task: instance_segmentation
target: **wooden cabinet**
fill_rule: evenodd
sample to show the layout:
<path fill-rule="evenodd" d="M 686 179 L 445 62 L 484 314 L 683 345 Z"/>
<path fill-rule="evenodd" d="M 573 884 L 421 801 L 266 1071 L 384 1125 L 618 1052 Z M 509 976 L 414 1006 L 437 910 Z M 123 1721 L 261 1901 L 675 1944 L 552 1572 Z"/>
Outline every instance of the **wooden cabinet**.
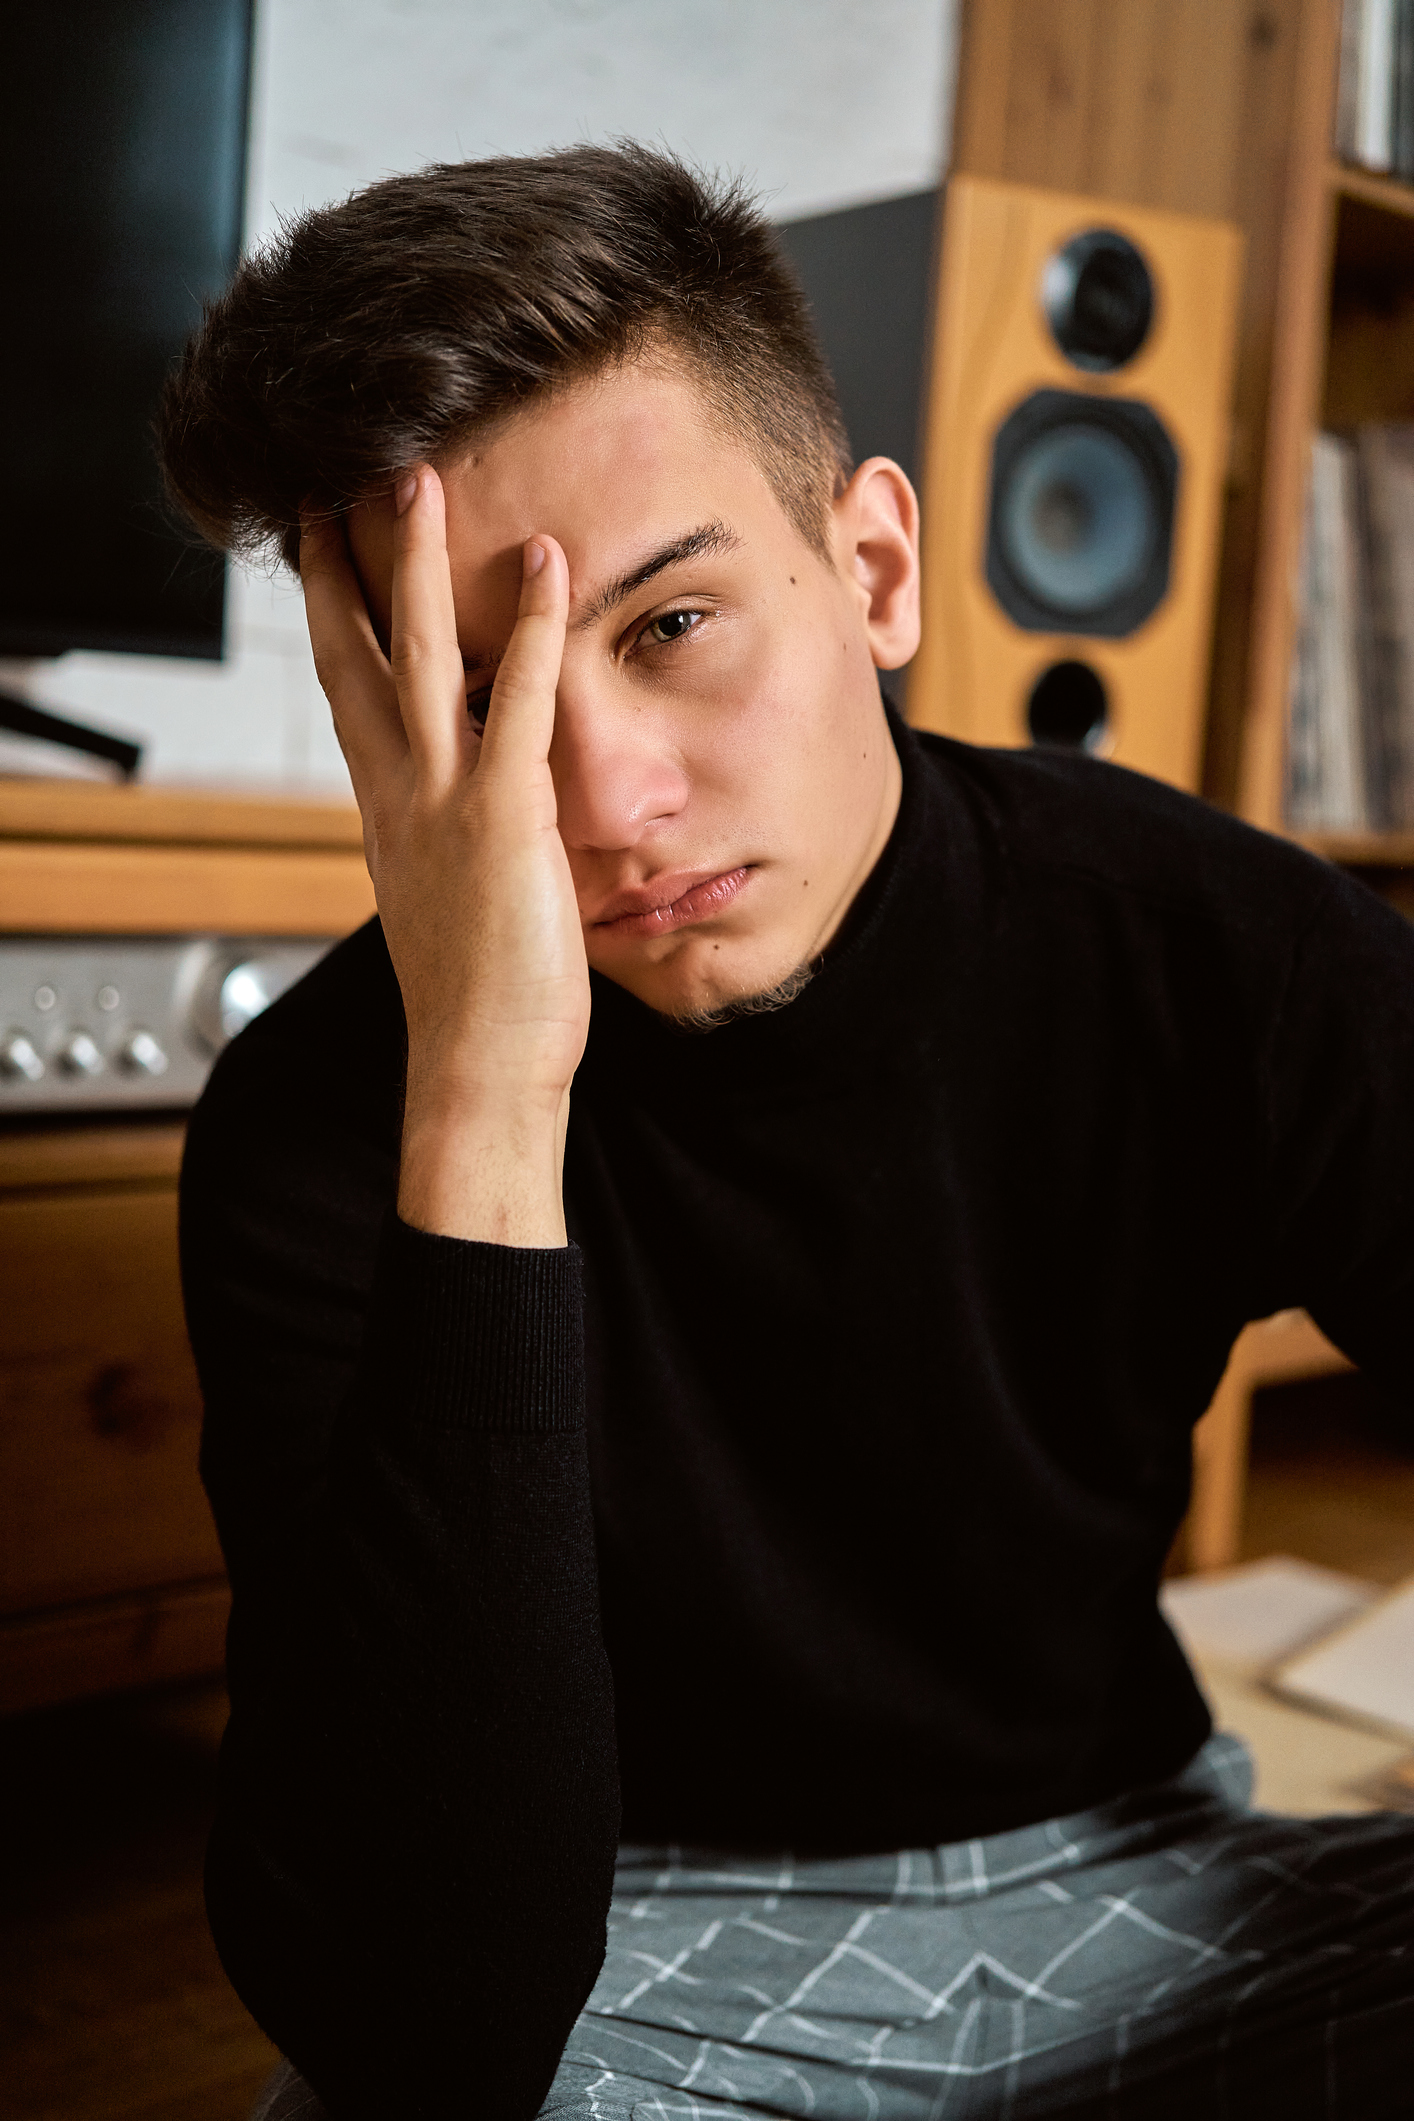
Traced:
<path fill-rule="evenodd" d="M 183 1320 L 177 1260 L 177 1183 L 183 1135 L 180 1115 L 87 1124 L 14 1123 L 0 1128 L 0 1714 L 220 1668 L 228 1603 L 221 1554 L 197 1473 L 201 1403 Z M 0 933 L 341 935 L 373 911 L 356 813 L 349 805 L 260 801 L 150 789 L 0 780 Z"/>
<path fill-rule="evenodd" d="M 182 1135 L 179 1126 L 133 1124 L 109 1129 L 46 1131 L 0 1138 L 0 1613 L 0 1712 L 220 1666 L 226 1603 L 220 1551 L 196 1474 L 201 1399 L 183 1325 L 177 1266 L 176 1182 Z"/>
<path fill-rule="evenodd" d="M 199 1399 L 183 1326 L 177 1281 L 175 1185 L 170 1170 L 157 1182 L 41 1189 L 0 1197 L 0 1257 L 7 1303 L 0 1325 L 0 1369 L 7 1382 L 4 1426 L 0 1431 L 0 1604 L 6 1609 L 64 1604 L 150 1583 L 219 1573 L 220 1559 L 191 1482 Z M 46 1508 L 57 1494 L 63 1511 Z"/>

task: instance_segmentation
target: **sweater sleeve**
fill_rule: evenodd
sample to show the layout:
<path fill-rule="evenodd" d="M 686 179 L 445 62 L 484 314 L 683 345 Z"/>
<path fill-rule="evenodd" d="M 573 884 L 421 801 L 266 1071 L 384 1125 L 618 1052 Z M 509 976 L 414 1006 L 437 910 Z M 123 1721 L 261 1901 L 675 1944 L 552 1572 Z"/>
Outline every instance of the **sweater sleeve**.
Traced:
<path fill-rule="evenodd" d="M 584 1418 L 582 1307 L 578 1252 L 517 1250 L 419 1234 L 391 1213 L 396 1143 L 353 1111 L 347 1091 L 302 1097 L 297 1005 L 233 1047 L 193 1122 L 183 1180 L 183 1267 L 191 1332 L 207 1403 L 202 1466 L 233 1582 L 228 1664 L 232 1703 L 207 1872 L 208 1915 L 225 1968 L 252 2013 L 337 2117 L 438 2116 L 469 2110 L 532 2121 L 601 1962 L 619 1819 L 612 1688 L 601 1636 Z"/>
<path fill-rule="evenodd" d="M 1282 1303 L 1302 1303 L 1341 1349 L 1400 1403 L 1414 1412 L 1414 926 L 1359 884 L 1335 874 L 1296 948 L 1269 1056 L 1270 1169 L 1275 1281 Z"/>

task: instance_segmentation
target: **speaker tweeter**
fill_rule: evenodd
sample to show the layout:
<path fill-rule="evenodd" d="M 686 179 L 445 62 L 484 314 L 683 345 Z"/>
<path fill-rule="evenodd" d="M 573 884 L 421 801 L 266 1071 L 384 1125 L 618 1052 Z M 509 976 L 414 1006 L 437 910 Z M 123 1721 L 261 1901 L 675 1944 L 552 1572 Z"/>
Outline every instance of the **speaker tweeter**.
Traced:
<path fill-rule="evenodd" d="M 1041 304 L 1058 347 L 1074 366 L 1093 373 L 1111 372 L 1132 360 L 1147 340 L 1155 315 L 1154 283 L 1148 266 L 1135 244 L 1113 229 L 1095 227 L 1078 235 L 1048 257 L 1041 280 Z"/>

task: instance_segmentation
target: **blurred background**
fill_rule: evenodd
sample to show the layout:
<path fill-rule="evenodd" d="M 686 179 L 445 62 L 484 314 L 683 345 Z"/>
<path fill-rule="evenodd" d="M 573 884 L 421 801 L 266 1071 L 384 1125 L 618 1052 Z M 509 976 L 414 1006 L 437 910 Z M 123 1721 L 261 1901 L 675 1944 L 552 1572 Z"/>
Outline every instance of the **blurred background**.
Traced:
<path fill-rule="evenodd" d="M 521 152 L 622 135 L 662 141 L 691 160 L 741 173 L 780 218 L 795 219 L 932 190 L 945 162 L 956 46 L 955 0 L 817 0 L 810 7 L 771 0 L 528 0 L 512 9 L 491 0 L 260 0 L 254 11 L 243 239 L 255 244 L 286 215 L 336 199 L 373 180 L 432 161 Z M 0 687 L 145 741 L 145 778 L 347 789 L 342 761 L 308 659 L 301 600 L 294 585 L 235 572 L 230 580 L 225 663 L 75 652 L 47 664 L 0 658 Z M 144 15 L 155 72 L 129 58 L 128 119 L 168 138 L 184 107 L 174 61 L 185 56 L 189 87 L 204 86 L 208 127 L 226 121 L 239 90 L 228 47 L 242 39 L 244 9 L 215 0 L 196 40 L 180 8 L 143 0 L 120 7 L 79 0 L 57 16 L 35 15 L 24 35 L 50 106 L 32 115 L 33 142 L 9 136 L 9 159 L 44 158 L 26 188 L 48 193 L 49 215 L 16 231 L 50 247 L 57 170 L 84 171 L 84 148 L 71 127 L 86 105 L 76 88 L 90 54 L 113 75 L 115 48 L 141 46 Z M 44 566 L 63 571 L 64 553 L 45 549 Z M 171 102 L 161 106 L 161 62 L 165 61 Z M 226 179 L 220 166 L 207 176 L 214 195 Z M 0 754 L 33 770 L 33 755 Z M 14 188 L 9 211 L 22 220 Z"/>
<path fill-rule="evenodd" d="M 220 1047 L 372 907 L 357 815 L 310 660 L 298 585 L 206 555 L 163 515 L 147 431 L 162 373 L 238 254 L 292 214 L 422 163 L 633 135 L 742 176 L 767 200 L 813 305 L 856 451 L 903 461 L 923 498 L 924 645 L 899 685 L 912 721 L 982 743 L 1071 745 L 1157 775 L 1312 848 L 1414 915 L 1414 7 L 1397 0 L 526 0 L 73 0 L 7 24 L 7 124 L 0 143 L 9 307 L 0 353 L 6 483 L 0 538 L 0 1766 L 7 1832 L 0 1903 L 0 2116 L 5 2121 L 241 2121 L 274 2059 L 217 1966 L 201 1910 L 201 1865 L 222 1724 L 226 1579 L 195 1469 L 201 1404 L 183 1327 L 176 1261 L 176 1188 L 186 1115 Z M 1408 1425 L 1298 1311 L 1248 1326 L 1195 1441 L 1193 1494 L 1162 1592 L 1220 1718 L 1255 1747 L 1259 1802 L 1306 1813 L 1414 1804 L 1414 1444 Z"/>

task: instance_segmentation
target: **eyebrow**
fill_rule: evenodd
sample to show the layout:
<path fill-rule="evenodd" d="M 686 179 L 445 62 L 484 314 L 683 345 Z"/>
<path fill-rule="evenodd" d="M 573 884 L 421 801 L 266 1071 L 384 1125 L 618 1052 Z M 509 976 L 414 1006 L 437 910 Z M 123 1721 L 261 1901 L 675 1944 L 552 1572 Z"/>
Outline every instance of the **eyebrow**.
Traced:
<path fill-rule="evenodd" d="M 658 549 L 640 563 L 611 579 L 592 595 L 572 623 L 578 631 L 592 626 L 660 574 L 673 566 L 695 559 L 736 549 L 741 543 L 741 538 L 720 520 L 713 520 L 675 539 Z"/>
<path fill-rule="evenodd" d="M 662 546 L 636 566 L 611 579 L 592 595 L 581 612 L 570 622 L 577 631 L 592 626 L 662 572 L 693 559 L 737 549 L 742 543 L 741 537 L 719 519 L 712 520 Z M 463 654 L 463 665 L 468 677 L 494 673 L 501 660 L 502 652 Z"/>

